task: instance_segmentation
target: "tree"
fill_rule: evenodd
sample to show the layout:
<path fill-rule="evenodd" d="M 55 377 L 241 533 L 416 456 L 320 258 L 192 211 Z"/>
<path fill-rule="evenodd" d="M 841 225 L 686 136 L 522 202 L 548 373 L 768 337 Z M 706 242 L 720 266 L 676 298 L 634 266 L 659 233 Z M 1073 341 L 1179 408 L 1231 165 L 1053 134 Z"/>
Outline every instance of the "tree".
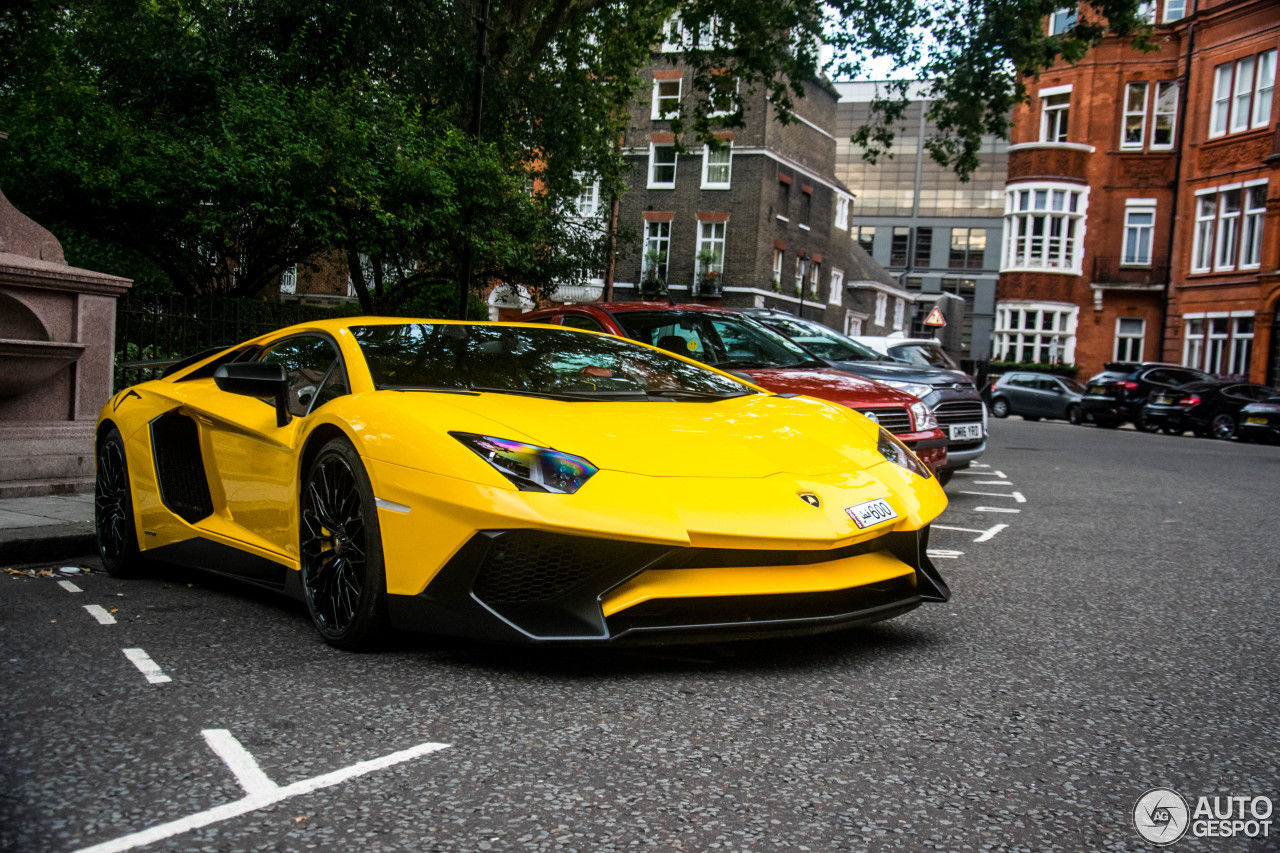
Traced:
<path fill-rule="evenodd" d="M 31 0 L 0 9 L 0 124 L 11 136 L 0 152 L 0 183 L 16 204 L 81 247 L 108 247 L 103 259 L 118 265 L 122 252 L 165 275 L 179 291 L 253 295 L 274 284 L 283 269 L 324 252 L 342 253 L 366 310 L 390 310 L 455 277 L 464 248 L 471 247 L 479 281 L 517 281 L 542 294 L 604 265 L 606 242 L 600 222 L 582 222 L 573 206 L 585 183 L 599 181 L 605 199 L 622 193 L 626 163 L 620 146 L 639 68 L 654 61 L 653 47 L 663 38 L 682 38 L 695 96 L 672 130 L 715 146 L 714 131 L 744 122 L 735 92 L 765 89 L 783 120 L 789 120 L 804 81 L 820 74 L 820 39 L 836 47 L 833 74 L 854 75 L 875 54 L 916 68 L 936 86 L 932 114 L 941 131 L 930 150 L 962 171 L 973 168 L 983 133 L 1006 133 L 1009 108 L 1025 94 L 1024 80 L 1059 58 L 1077 58 L 1108 31 L 1138 33 L 1134 0 L 1100 0 L 1083 8 L 1076 28 L 1062 36 L 1045 36 L 1041 19 L 1061 0 L 622 0 L 494 0 L 485 84 L 484 130 L 478 140 L 468 134 L 477 58 L 473 3 L 439 0 Z M 859 134 L 872 156 L 884 152 L 898 104 L 886 98 L 880 124 Z"/>

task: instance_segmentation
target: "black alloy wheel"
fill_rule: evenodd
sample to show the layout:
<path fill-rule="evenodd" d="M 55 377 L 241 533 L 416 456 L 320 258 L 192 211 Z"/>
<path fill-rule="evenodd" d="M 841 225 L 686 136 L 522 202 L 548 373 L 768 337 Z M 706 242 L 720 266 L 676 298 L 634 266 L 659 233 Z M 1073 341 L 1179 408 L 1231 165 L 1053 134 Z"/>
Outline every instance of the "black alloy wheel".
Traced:
<path fill-rule="evenodd" d="M 118 430 L 112 427 L 101 440 L 96 456 L 95 496 L 95 529 L 99 553 L 104 567 L 109 574 L 116 577 L 135 576 L 142 568 L 133 513 L 130 483 L 123 439 Z"/>
<path fill-rule="evenodd" d="M 1067 410 L 1066 414 L 1068 422 L 1074 425 L 1080 425 L 1084 423 L 1085 419 L 1085 413 L 1083 408 L 1078 405 L 1071 405 Z"/>
<path fill-rule="evenodd" d="M 1228 440 L 1234 436 L 1236 431 L 1236 419 L 1232 414 L 1225 412 L 1218 412 L 1210 419 L 1209 435 L 1213 438 L 1221 440 Z"/>
<path fill-rule="evenodd" d="M 1158 432 L 1161 426 L 1158 423 L 1154 422 L 1147 416 L 1145 412 L 1140 410 L 1134 421 L 1134 427 L 1140 431 L 1151 433 Z"/>
<path fill-rule="evenodd" d="M 385 578 L 381 541 L 372 488 L 356 450 L 344 439 L 333 439 L 323 447 L 313 461 L 304 480 L 300 504 L 300 549 L 302 580 L 306 602 L 315 627 L 328 644 L 347 650 L 360 650 L 374 645 L 384 632 L 387 624 Z"/>
<path fill-rule="evenodd" d="M 991 405 L 991 415 L 997 418 L 1007 418 L 1012 411 L 1008 402 L 1005 398 L 996 398 Z"/>

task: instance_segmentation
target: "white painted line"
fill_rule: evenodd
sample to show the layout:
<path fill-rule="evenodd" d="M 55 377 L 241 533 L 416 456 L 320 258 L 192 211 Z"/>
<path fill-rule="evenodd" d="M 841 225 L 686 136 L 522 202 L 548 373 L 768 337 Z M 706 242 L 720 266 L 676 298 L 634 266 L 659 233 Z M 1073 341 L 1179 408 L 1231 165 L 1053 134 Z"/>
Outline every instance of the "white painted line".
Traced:
<path fill-rule="evenodd" d="M 247 795 L 252 796 L 272 795 L 280 787 L 267 777 L 251 754 L 225 728 L 216 730 L 203 730 L 202 734 L 208 745 L 227 765 Z"/>
<path fill-rule="evenodd" d="M 989 485 L 1012 486 L 1012 483 L 1006 479 L 1004 480 L 973 481 L 972 485 Z"/>
<path fill-rule="evenodd" d="M 1003 479 L 1007 479 L 1007 475 L 1000 471 L 990 470 L 979 471 L 964 469 L 959 469 L 954 473 L 964 474 L 968 474 L 976 476 L 991 476 Z M 985 468 L 990 467 L 984 465 L 980 466 L 975 463 L 970 467 L 977 468 Z"/>
<path fill-rule="evenodd" d="M 83 592 L 84 591 L 72 582 L 65 580 L 58 581 L 58 585 L 68 592 L 75 593 Z"/>
<path fill-rule="evenodd" d="M 1018 503 L 1026 503 L 1026 498 L 1020 491 L 1015 491 L 1008 493 L 997 493 L 960 490 L 958 494 L 972 495 L 977 496 L 1002 497 L 1007 497 L 1012 498 Z"/>
<path fill-rule="evenodd" d="M 973 542 L 984 542 L 988 541 L 1001 531 L 1009 526 L 1008 524 L 998 524 L 987 530 L 983 530 L 943 525 L 936 524 L 932 525 L 932 529 L 939 530 L 945 530 L 980 534 Z"/>
<path fill-rule="evenodd" d="M 936 559 L 954 559 L 963 556 L 964 552 L 949 550 L 933 550 L 931 549 L 926 552 L 929 557 Z"/>
<path fill-rule="evenodd" d="M 988 541 L 1001 531 L 1007 528 L 1007 524 L 1002 523 L 994 526 L 973 541 L 976 542 L 984 542 Z"/>
<path fill-rule="evenodd" d="M 159 666 L 149 656 L 143 649 L 137 648 L 123 649 L 124 654 L 147 679 L 151 683 L 156 684 L 171 682 L 171 678 L 163 673 Z"/>
<path fill-rule="evenodd" d="M 84 609 L 90 613 L 101 625 L 109 625 L 116 624 L 116 619 L 107 611 L 99 605 L 94 604 L 92 605 L 85 605 Z"/>
<path fill-rule="evenodd" d="M 980 463 L 974 462 L 969 465 L 970 468 L 981 468 L 983 469 L 992 467 L 986 463 Z"/>
<path fill-rule="evenodd" d="M 981 512 L 1012 513 L 1014 514 L 1022 512 L 1020 509 L 1013 508 L 991 507 L 980 506 L 974 508 L 974 511 Z"/>
<path fill-rule="evenodd" d="M 335 785 L 353 778 L 447 748 L 450 744 L 426 743 L 282 787 L 272 782 L 261 772 L 251 755 L 225 730 L 207 730 L 202 733 L 211 747 L 231 768 L 247 792 L 253 784 L 259 790 L 237 801 L 204 811 L 114 840 L 82 849 L 78 853 L 119 853 L 248 813 L 292 797 Z M 250 775 L 250 785 L 240 773 L 246 768 L 233 766 L 226 755 L 237 755 L 236 761 L 248 760 L 257 776 Z M 264 784 L 272 786 L 266 790 Z"/>

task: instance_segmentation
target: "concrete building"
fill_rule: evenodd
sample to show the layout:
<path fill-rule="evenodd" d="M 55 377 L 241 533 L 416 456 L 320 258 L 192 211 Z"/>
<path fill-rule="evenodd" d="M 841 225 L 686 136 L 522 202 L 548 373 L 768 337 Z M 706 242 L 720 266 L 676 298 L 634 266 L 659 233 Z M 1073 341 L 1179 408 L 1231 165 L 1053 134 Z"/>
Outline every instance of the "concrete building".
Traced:
<path fill-rule="evenodd" d="M 1076 363 L 1086 377 L 1111 360 L 1171 360 L 1218 373 L 1265 378 L 1267 359 L 1254 357 L 1271 327 L 1280 293 L 1276 285 L 1277 253 L 1273 172 L 1280 164 L 1275 136 L 1274 87 L 1277 45 L 1280 41 L 1280 6 L 1264 0 L 1203 0 L 1198 4 L 1159 0 L 1145 6 L 1155 27 L 1154 52 L 1134 51 L 1127 39 L 1109 38 L 1077 64 L 1054 67 L 1033 85 L 1031 102 L 1015 111 L 1004 205 L 1005 222 L 993 348 L 998 359 Z M 1049 29 L 1071 24 L 1070 12 L 1046 19 Z"/>
<path fill-rule="evenodd" d="M 924 87 L 917 85 L 908 93 L 912 99 L 896 131 L 891 158 L 882 158 L 874 165 L 866 162 L 849 137 L 871 118 L 871 102 L 884 82 L 838 83 L 836 176 L 854 195 L 851 235 L 890 275 L 899 292 L 916 303 L 905 331 L 932 336 L 922 323 L 941 292 L 963 297 L 965 309 L 957 357 L 984 361 L 989 355 L 999 263 L 1007 156 L 1005 143 L 993 136 L 985 141 L 978 168 L 966 183 L 931 159 L 922 143 L 934 130 L 925 115 L 929 105 Z"/>

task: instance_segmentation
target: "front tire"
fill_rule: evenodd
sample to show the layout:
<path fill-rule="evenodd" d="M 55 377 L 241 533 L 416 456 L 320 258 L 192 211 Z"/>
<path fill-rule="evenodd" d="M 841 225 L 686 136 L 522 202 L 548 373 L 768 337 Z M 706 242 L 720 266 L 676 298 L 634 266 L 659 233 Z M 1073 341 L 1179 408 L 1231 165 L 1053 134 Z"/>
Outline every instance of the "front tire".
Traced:
<path fill-rule="evenodd" d="M 99 553 L 105 570 L 113 577 L 132 577 L 142 573 L 143 563 L 138 543 L 124 443 L 119 430 L 112 427 L 100 442 L 96 456 L 95 491 L 95 529 Z"/>
<path fill-rule="evenodd" d="M 1010 406 L 1007 400 L 1003 398 L 996 398 L 991 405 L 991 413 L 993 417 L 1000 418 L 1007 418 L 1011 412 Z"/>
<path fill-rule="evenodd" d="M 323 446 L 305 475 L 300 502 L 300 554 L 302 589 L 313 623 L 325 641 L 336 648 L 353 651 L 367 649 L 377 644 L 387 630 L 386 580 L 379 526 L 371 484 L 356 449 L 345 439 L 333 439 Z"/>
<path fill-rule="evenodd" d="M 1067 420 L 1073 425 L 1080 425 L 1084 423 L 1085 419 L 1085 413 L 1083 408 L 1078 405 L 1071 405 L 1066 412 Z"/>

